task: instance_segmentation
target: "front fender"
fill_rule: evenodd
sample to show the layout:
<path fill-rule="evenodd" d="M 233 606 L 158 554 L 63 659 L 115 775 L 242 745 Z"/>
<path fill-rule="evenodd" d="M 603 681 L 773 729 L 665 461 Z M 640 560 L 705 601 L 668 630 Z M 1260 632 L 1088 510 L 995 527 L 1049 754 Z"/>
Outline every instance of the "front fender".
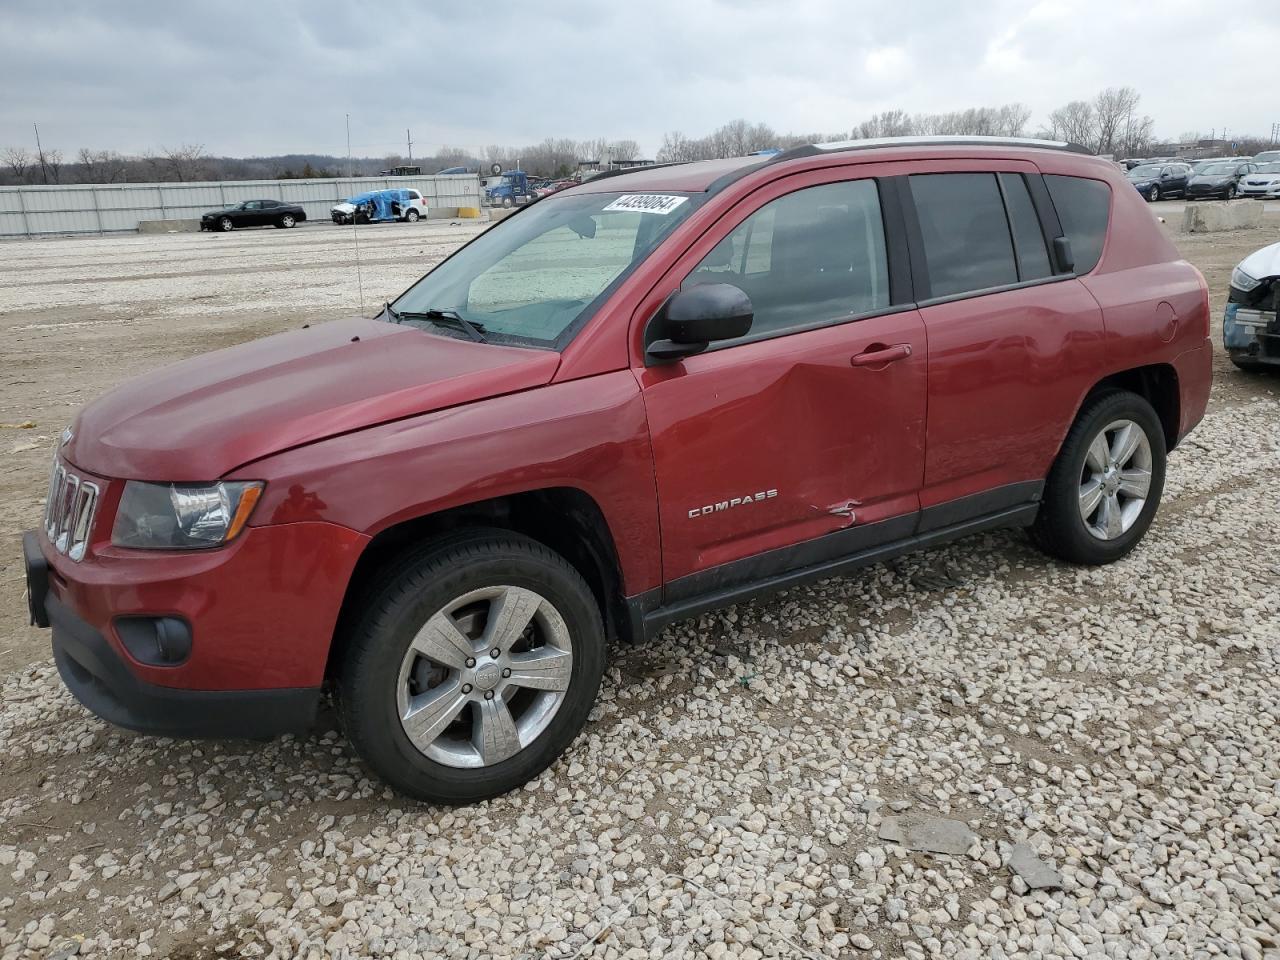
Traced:
<path fill-rule="evenodd" d="M 250 524 L 267 525 L 321 520 L 341 525 L 369 537 L 402 522 L 483 500 L 552 487 L 580 488 L 599 505 L 618 549 L 625 593 L 629 595 L 660 585 L 657 497 L 647 423 L 638 384 L 630 371 L 624 370 L 492 398 L 353 432 L 261 459 L 235 471 L 233 477 L 265 480 L 268 486 Z"/>

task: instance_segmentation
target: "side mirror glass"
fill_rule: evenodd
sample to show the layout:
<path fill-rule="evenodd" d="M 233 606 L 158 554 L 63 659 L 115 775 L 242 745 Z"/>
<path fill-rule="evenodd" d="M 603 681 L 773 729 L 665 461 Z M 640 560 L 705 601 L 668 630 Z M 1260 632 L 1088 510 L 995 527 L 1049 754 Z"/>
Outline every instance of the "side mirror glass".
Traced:
<path fill-rule="evenodd" d="M 703 352 L 711 342 L 740 338 L 748 333 L 753 322 L 753 307 L 747 294 L 735 285 L 727 283 L 709 283 L 682 289 L 669 298 L 650 323 L 647 334 L 646 356 L 652 362 L 668 362 Z"/>

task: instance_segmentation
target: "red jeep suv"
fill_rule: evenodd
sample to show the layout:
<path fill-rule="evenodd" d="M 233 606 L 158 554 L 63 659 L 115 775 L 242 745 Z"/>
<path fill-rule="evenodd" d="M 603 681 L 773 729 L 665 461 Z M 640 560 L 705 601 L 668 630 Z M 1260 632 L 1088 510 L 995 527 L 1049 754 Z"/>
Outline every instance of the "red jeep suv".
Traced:
<path fill-rule="evenodd" d="M 444 804 L 474 801 L 518 787 L 555 761 L 584 724 L 601 680 L 608 637 L 638 641 L 699 612 L 995 527 L 1026 526 L 1042 549 L 1071 563 L 1102 564 L 1124 557 L 1144 535 L 1159 505 L 1168 452 L 1203 416 L 1211 383 L 1207 290 L 1115 166 L 1063 143 L 937 138 L 812 145 L 774 155 L 651 167 L 597 178 L 529 205 L 461 248 L 375 316 L 316 325 L 191 359 L 123 386 L 83 409 L 58 445 L 43 528 L 24 536 L 32 619 L 51 628 L 54 656 L 64 682 L 88 709 L 120 726 L 174 736 L 265 736 L 308 728 L 327 689 L 349 739 L 369 766 L 403 793 Z"/>

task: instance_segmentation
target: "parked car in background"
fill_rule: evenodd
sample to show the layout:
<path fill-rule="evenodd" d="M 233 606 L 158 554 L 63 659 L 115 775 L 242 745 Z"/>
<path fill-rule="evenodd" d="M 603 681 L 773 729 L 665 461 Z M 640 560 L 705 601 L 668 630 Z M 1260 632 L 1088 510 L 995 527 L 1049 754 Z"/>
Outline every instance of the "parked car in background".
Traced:
<path fill-rule="evenodd" d="M 1280 161 L 1275 161 L 1257 164 L 1255 169 L 1240 180 L 1237 189 L 1237 194 L 1242 197 L 1247 197 L 1269 199 L 1280 199 Z"/>
<path fill-rule="evenodd" d="M 200 230 L 227 232 L 237 228 L 256 226 L 272 226 L 280 228 L 291 228 L 307 219 L 306 212 L 301 206 L 276 200 L 265 199 L 244 201 L 226 209 L 201 214 Z"/>
<path fill-rule="evenodd" d="M 1208 164 L 1192 175 L 1187 182 L 1185 194 L 1188 199 L 1213 199 L 1230 200 L 1236 196 L 1240 179 L 1255 170 L 1257 166 L 1251 162 L 1240 162 L 1232 160 Z"/>
<path fill-rule="evenodd" d="M 384 222 L 398 221 L 403 222 L 415 222 L 426 217 L 428 210 L 427 201 L 418 190 L 397 188 L 368 192 L 340 202 L 331 208 L 331 219 L 337 224 Z"/>
<path fill-rule="evenodd" d="M 1261 151 L 1252 158 L 1253 161 L 1260 164 L 1274 162 L 1280 162 L 1280 150 Z"/>
<path fill-rule="evenodd" d="M 90 710 L 119 725 L 169 736 L 265 736 L 309 728 L 327 690 L 356 753 L 398 791 L 435 803 L 472 803 L 520 787 L 556 761 L 586 723 L 604 674 L 608 639 L 639 642 L 712 609 L 993 529 L 1026 526 L 1042 551 L 1071 564 L 1117 562 L 1140 543 L 1160 507 L 1167 455 L 1204 416 L 1212 374 L 1208 290 L 1113 164 L 1063 143 L 981 138 L 893 139 L 809 145 L 779 153 L 608 173 L 547 198 L 476 236 L 374 316 L 318 323 L 188 360 L 119 387 L 82 409 L 58 443 L 43 522 L 22 538 L 31 616 L 51 631 L 55 664 L 65 684 Z"/>
<path fill-rule="evenodd" d="M 1230 359 L 1239 368 L 1250 372 L 1268 368 L 1280 369 L 1280 242 L 1260 249 L 1242 260 L 1233 270 L 1223 324 L 1223 342 Z"/>
<path fill-rule="evenodd" d="M 1190 168 L 1187 164 L 1177 163 L 1151 163 L 1141 165 L 1128 171 L 1125 175 L 1129 181 L 1146 200 L 1152 202 L 1184 195 L 1190 175 Z"/>

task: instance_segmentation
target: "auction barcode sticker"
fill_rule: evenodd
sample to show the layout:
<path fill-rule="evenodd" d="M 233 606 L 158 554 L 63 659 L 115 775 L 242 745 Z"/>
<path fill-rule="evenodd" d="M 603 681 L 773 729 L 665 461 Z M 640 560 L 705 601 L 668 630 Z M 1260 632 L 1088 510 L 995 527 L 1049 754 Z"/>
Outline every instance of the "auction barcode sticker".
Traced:
<path fill-rule="evenodd" d="M 637 212 L 667 215 L 689 199 L 683 196 L 640 194 L 633 195 L 623 195 L 604 207 L 603 211 Z"/>

